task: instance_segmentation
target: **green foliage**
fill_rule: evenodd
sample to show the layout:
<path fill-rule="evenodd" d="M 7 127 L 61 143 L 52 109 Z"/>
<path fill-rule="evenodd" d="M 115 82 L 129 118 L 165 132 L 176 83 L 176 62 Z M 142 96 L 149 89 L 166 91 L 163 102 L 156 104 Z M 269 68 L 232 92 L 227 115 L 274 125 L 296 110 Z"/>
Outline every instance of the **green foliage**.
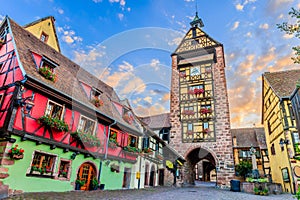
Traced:
<path fill-rule="evenodd" d="M 297 192 L 296 193 L 293 197 L 297 199 L 298 200 L 300 200 L 300 187 L 299 187 Z"/>
<path fill-rule="evenodd" d="M 18 148 L 18 145 L 13 146 L 8 152 L 10 155 L 21 155 L 25 152 L 24 151 L 22 148 Z"/>
<path fill-rule="evenodd" d="M 300 9 L 298 10 L 294 9 L 296 8 L 291 8 L 293 9 L 288 13 L 292 18 L 296 18 L 296 22 L 294 24 L 290 24 L 286 22 L 284 22 L 281 24 L 277 24 L 277 26 L 280 30 L 285 32 L 286 33 L 290 35 L 294 35 L 296 38 L 300 38 Z M 297 47 L 292 47 L 295 53 L 295 57 L 292 58 L 292 60 L 296 63 L 300 64 L 300 46 L 295 46 Z"/>
<path fill-rule="evenodd" d="M 39 69 L 39 73 L 47 79 L 52 81 L 55 82 L 56 80 L 56 76 L 52 71 L 50 67 L 40 67 Z"/>
<path fill-rule="evenodd" d="M 254 187 L 254 190 L 253 190 L 255 194 L 257 194 L 261 191 L 256 187 Z"/>
<path fill-rule="evenodd" d="M 92 183 L 92 187 L 95 187 L 99 185 L 99 183 L 96 177 L 95 176 L 92 180 L 91 185 Z"/>
<path fill-rule="evenodd" d="M 122 149 L 125 151 L 135 153 L 141 153 L 141 150 L 139 148 L 128 146 L 127 146 Z"/>
<path fill-rule="evenodd" d="M 85 180 L 83 180 L 77 179 L 75 183 L 81 185 L 79 186 L 83 186 L 85 184 Z"/>
<path fill-rule="evenodd" d="M 252 164 L 248 161 L 241 161 L 240 163 L 235 166 L 235 169 L 238 174 L 238 176 L 242 176 L 245 180 L 246 175 L 250 173 L 251 173 L 252 169 Z"/>
<path fill-rule="evenodd" d="M 38 122 L 45 125 L 46 126 L 56 129 L 58 131 L 62 131 L 66 132 L 69 131 L 69 128 L 67 124 L 63 121 L 57 118 L 53 118 L 50 116 L 43 116 L 38 119 Z"/>
<path fill-rule="evenodd" d="M 91 134 L 87 133 L 83 133 L 80 131 L 74 131 L 76 132 L 72 132 L 71 135 L 72 136 L 75 138 L 76 138 L 82 141 L 83 143 L 84 144 L 88 144 L 86 145 L 100 147 L 101 145 L 101 141 L 95 136 Z"/>

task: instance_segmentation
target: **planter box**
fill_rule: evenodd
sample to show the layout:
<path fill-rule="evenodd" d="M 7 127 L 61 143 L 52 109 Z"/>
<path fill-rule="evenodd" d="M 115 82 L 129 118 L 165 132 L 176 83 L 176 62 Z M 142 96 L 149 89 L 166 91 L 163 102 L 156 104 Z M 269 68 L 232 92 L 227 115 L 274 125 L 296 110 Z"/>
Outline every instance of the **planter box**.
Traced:
<path fill-rule="evenodd" d="M 281 194 L 282 192 L 282 188 L 281 184 L 275 183 L 257 183 L 243 182 L 240 184 L 241 190 L 241 192 L 250 193 L 254 194 L 254 188 L 261 188 L 262 191 L 265 187 L 266 189 L 267 187 L 269 195 L 270 194 Z"/>

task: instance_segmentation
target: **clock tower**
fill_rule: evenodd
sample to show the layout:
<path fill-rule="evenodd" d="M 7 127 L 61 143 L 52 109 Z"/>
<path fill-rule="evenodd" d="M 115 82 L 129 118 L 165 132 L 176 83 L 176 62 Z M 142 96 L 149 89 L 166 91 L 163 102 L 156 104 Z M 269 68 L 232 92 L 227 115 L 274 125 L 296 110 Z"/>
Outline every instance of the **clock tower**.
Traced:
<path fill-rule="evenodd" d="M 172 66 L 170 120 L 171 124 L 170 145 L 180 153 L 186 160 L 181 170 L 183 184 L 194 184 L 194 180 L 209 181 L 216 181 L 216 184 L 222 187 L 230 185 L 230 180 L 234 179 L 234 165 L 231 134 L 230 133 L 230 120 L 228 99 L 225 72 L 225 65 L 223 45 L 212 38 L 201 29 L 205 26 L 196 13 L 190 28 L 175 51 L 172 55 Z"/>

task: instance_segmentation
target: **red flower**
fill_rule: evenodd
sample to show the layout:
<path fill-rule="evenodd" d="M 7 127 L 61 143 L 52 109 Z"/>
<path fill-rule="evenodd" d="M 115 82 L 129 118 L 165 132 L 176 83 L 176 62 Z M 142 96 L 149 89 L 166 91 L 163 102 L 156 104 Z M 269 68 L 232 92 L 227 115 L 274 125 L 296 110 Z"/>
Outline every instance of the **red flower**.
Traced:
<path fill-rule="evenodd" d="M 12 150 L 11 149 L 7 152 L 12 153 Z"/>
<path fill-rule="evenodd" d="M 13 150 L 17 150 L 16 146 Z"/>
<path fill-rule="evenodd" d="M 20 149 L 20 153 L 24 153 L 24 150 L 22 149 Z"/>

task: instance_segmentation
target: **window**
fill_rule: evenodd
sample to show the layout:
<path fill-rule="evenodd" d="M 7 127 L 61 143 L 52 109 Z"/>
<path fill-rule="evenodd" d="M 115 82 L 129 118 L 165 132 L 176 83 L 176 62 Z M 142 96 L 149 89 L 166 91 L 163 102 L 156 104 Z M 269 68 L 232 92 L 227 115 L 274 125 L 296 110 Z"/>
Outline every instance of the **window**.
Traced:
<path fill-rule="evenodd" d="M 149 147 L 154 150 L 157 150 L 156 140 L 154 138 L 150 137 L 150 146 Z"/>
<path fill-rule="evenodd" d="M 56 81 L 56 75 L 54 69 L 59 65 L 49 59 L 45 57 L 43 57 L 39 68 L 38 71 L 43 77 L 54 82 Z"/>
<path fill-rule="evenodd" d="M 54 171 L 54 166 L 56 158 L 56 156 L 40 152 L 34 152 L 34 156 L 32 161 L 31 166 L 30 174 L 44 175 L 48 175 L 52 176 Z"/>
<path fill-rule="evenodd" d="M 169 135 L 170 129 L 168 128 L 164 128 L 160 130 L 159 135 L 162 140 L 170 142 L 169 141 Z"/>
<path fill-rule="evenodd" d="M 275 149 L 274 142 L 271 146 L 271 155 L 275 155 L 276 154 Z"/>
<path fill-rule="evenodd" d="M 209 123 L 207 122 L 203 122 L 202 127 L 203 132 L 206 132 L 206 134 L 209 130 Z"/>
<path fill-rule="evenodd" d="M 271 129 L 271 125 L 269 119 L 267 122 L 267 126 L 269 135 L 271 135 L 272 134 Z"/>
<path fill-rule="evenodd" d="M 197 28 L 193 28 L 192 31 L 192 37 L 195 38 L 196 36 L 196 32 L 197 34 L 196 29 Z"/>
<path fill-rule="evenodd" d="M 64 110 L 63 106 L 54 102 L 50 100 L 49 99 L 45 113 L 45 116 L 51 116 L 49 117 L 55 118 L 62 119 L 63 110 Z"/>
<path fill-rule="evenodd" d="M 111 130 L 110 133 L 109 140 L 117 141 L 117 132 L 113 130 Z"/>
<path fill-rule="evenodd" d="M 187 126 L 187 130 L 189 131 L 193 131 L 193 124 L 192 123 L 188 123 Z"/>
<path fill-rule="evenodd" d="M 80 118 L 79 125 L 77 131 L 81 131 L 80 132 L 92 135 L 94 135 L 95 125 L 95 121 L 92 120 L 86 117 L 82 116 Z"/>
<path fill-rule="evenodd" d="M 0 105 L 2 105 L 3 95 L 4 94 L 0 94 Z"/>
<path fill-rule="evenodd" d="M 48 35 L 46 33 L 42 32 L 40 38 L 40 40 L 46 43 L 47 43 L 48 37 Z"/>
<path fill-rule="evenodd" d="M 69 177 L 70 165 L 70 161 L 66 160 L 61 160 L 61 161 L 59 166 L 58 177 L 67 178 Z"/>
<path fill-rule="evenodd" d="M 293 121 L 295 118 L 295 116 L 294 111 L 291 104 L 288 104 L 288 106 L 291 118 Z"/>
<path fill-rule="evenodd" d="M 133 147 L 137 147 L 138 145 L 137 137 L 130 135 L 128 135 L 128 146 Z"/>
<path fill-rule="evenodd" d="M 143 149 L 148 148 L 149 148 L 149 138 L 143 138 Z"/>
<path fill-rule="evenodd" d="M 95 88 L 92 88 L 90 94 L 90 100 L 92 100 L 94 98 L 99 98 L 102 93 L 101 91 Z"/>

